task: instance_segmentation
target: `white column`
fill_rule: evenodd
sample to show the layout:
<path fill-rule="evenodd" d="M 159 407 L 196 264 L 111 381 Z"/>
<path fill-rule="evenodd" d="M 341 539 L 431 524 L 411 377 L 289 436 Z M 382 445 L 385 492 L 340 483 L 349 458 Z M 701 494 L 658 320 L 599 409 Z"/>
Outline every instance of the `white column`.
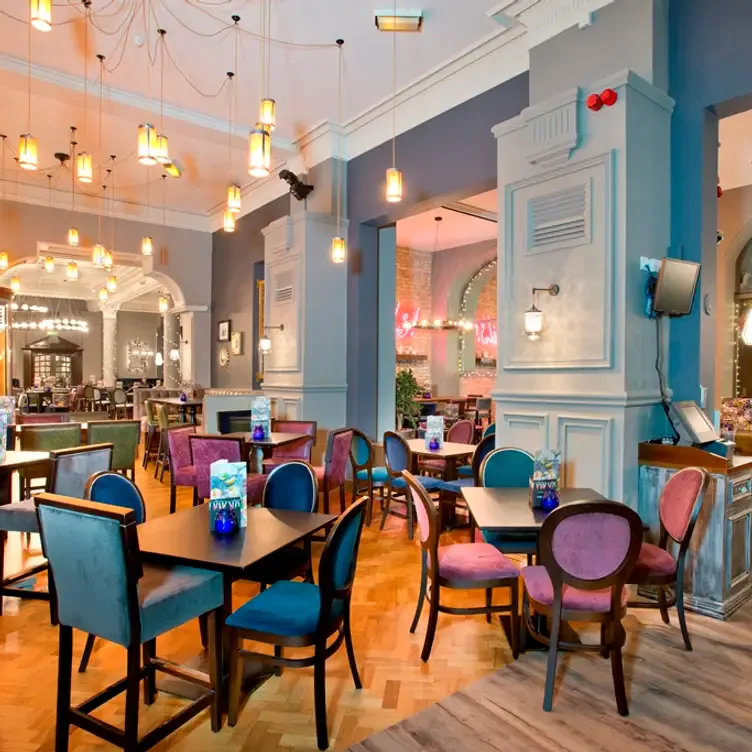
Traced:
<path fill-rule="evenodd" d="M 102 376 L 105 386 L 114 386 L 117 378 L 117 309 L 105 307 L 101 309 L 103 324 L 102 328 L 103 336 L 102 359 Z"/>
<path fill-rule="evenodd" d="M 179 386 L 180 380 L 180 360 L 175 361 L 170 358 L 171 351 L 180 349 L 180 323 L 178 315 L 169 310 L 163 314 L 163 376 L 164 386 L 168 388 L 174 388 Z M 170 307 L 172 307 L 172 300 L 170 300 Z"/>

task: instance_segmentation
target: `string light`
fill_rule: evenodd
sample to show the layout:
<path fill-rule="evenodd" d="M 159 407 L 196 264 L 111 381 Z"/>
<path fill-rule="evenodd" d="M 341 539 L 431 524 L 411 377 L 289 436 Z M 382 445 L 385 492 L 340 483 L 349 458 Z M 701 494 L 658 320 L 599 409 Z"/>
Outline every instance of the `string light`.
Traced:
<path fill-rule="evenodd" d="M 484 276 L 496 268 L 498 259 L 494 259 L 481 267 L 469 280 L 463 292 L 460 305 L 460 320 L 466 323 L 465 329 L 468 331 L 476 328 L 472 321 L 467 321 L 466 317 L 468 309 L 469 297 L 474 285 Z M 458 373 L 466 375 L 486 375 L 484 374 L 476 374 L 463 371 L 464 365 L 465 337 L 459 336 L 458 363 Z"/>

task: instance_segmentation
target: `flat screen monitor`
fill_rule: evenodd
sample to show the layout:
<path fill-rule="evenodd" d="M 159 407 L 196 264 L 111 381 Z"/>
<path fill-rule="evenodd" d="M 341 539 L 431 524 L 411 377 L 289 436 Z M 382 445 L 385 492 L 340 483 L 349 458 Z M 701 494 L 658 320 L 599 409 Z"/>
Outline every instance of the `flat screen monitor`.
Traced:
<path fill-rule="evenodd" d="M 688 434 L 693 443 L 702 444 L 720 440 L 720 437 L 712 423 L 702 409 L 693 401 L 674 402 L 672 406 L 674 412 L 686 434 Z"/>
<path fill-rule="evenodd" d="M 661 264 L 656 287 L 654 306 L 655 312 L 673 316 L 681 316 L 690 314 L 699 276 L 700 264 L 671 258 L 664 258 Z"/>

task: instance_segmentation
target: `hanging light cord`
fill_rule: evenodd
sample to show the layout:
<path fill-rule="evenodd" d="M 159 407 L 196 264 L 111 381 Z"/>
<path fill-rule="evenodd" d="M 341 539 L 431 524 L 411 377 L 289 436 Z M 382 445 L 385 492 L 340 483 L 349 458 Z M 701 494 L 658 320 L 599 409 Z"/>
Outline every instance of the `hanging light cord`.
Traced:
<path fill-rule="evenodd" d="M 104 64 L 105 57 L 101 54 L 97 56 L 100 62 L 100 87 L 99 118 L 98 151 L 101 156 L 103 145 L 103 118 Z M 98 221 L 98 229 L 97 236 L 98 242 L 101 242 L 101 232 L 102 216 L 105 206 L 105 192 L 106 186 L 102 184 L 102 190 L 100 206 L 100 211 Z M 99 170 L 99 178 L 100 184 L 103 183 L 102 174 L 103 165 L 100 161 Z"/>
<path fill-rule="evenodd" d="M 112 234 L 111 249 L 113 252 L 115 248 L 116 231 L 115 216 L 115 177 L 116 155 L 110 155 L 112 162 L 111 174 L 112 178 L 111 201 Z"/>
<path fill-rule="evenodd" d="M 75 172 L 73 167 L 73 163 L 75 152 L 75 128 L 72 128 L 71 136 L 70 155 L 71 177 L 72 210 L 72 222 L 75 223 Z"/>
<path fill-rule="evenodd" d="M 163 29 L 159 29 L 158 32 L 160 35 L 160 135 L 163 135 L 163 107 L 164 103 L 163 92 L 164 66 L 164 57 L 165 39 L 166 31 Z"/>
<path fill-rule="evenodd" d="M 31 134 L 31 79 L 32 81 L 31 68 L 32 42 L 32 36 L 31 31 L 32 27 L 29 22 L 28 47 L 28 85 L 27 118 L 27 134 Z"/>
<path fill-rule="evenodd" d="M 265 31 L 266 27 L 265 18 L 265 9 L 266 5 L 265 0 L 261 0 L 260 5 L 260 90 L 260 97 L 265 98 L 265 91 L 266 77 L 265 73 L 266 49 L 266 42 Z"/>
<path fill-rule="evenodd" d="M 87 140 L 88 106 L 88 32 L 90 13 L 90 2 L 85 2 L 84 38 L 84 104 L 83 127 L 83 143 L 86 144 Z"/>
<path fill-rule="evenodd" d="M 267 8 L 267 31 L 266 54 L 266 96 L 268 97 L 271 90 L 270 84 L 271 58 L 271 13 L 272 9 L 271 4 L 272 0 L 267 0 L 268 5 Z"/>
<path fill-rule="evenodd" d="M 393 131 L 392 148 L 392 167 L 396 168 L 396 102 L 397 80 L 397 40 L 396 23 L 393 33 L 393 97 L 392 120 Z M 394 5 L 393 12 L 396 20 L 396 0 L 394 0 Z"/>
<path fill-rule="evenodd" d="M 341 236 L 342 231 L 341 220 L 342 198 L 342 178 L 343 170 L 342 137 L 342 88 L 343 66 L 343 40 L 338 39 L 337 42 L 339 48 L 338 65 L 338 125 L 339 129 L 338 138 L 338 149 L 340 161 L 338 167 L 337 204 L 337 229 Z"/>

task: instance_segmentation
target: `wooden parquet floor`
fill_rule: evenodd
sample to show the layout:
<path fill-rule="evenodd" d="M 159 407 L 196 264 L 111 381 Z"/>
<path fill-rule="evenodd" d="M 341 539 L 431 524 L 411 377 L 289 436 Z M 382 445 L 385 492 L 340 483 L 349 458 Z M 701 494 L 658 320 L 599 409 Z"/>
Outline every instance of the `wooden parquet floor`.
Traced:
<path fill-rule="evenodd" d="M 331 748 L 398 752 L 419 749 L 452 751 L 535 750 L 719 750 L 752 751 L 752 606 L 727 623 L 691 616 L 690 625 L 696 648 L 693 654 L 684 653 L 677 625 L 664 626 L 652 612 L 632 612 L 628 618 L 628 654 L 625 665 L 633 715 L 621 720 L 615 710 L 608 662 L 585 654 L 562 658 L 553 714 L 541 711 L 546 656 L 530 653 L 514 663 L 498 622 L 488 625 L 483 617 L 441 616 L 430 662 L 424 665 L 420 659 L 426 614 L 414 636 L 408 632 L 418 592 L 419 546 L 407 540 L 404 522 L 393 517 L 381 533 L 376 520 L 364 531 L 353 598 L 353 636 L 364 689 L 354 690 L 343 649 L 327 663 L 327 698 Z M 57 631 L 50 626 L 47 603 L 6 598 L 0 624 L 0 752 L 52 752 L 57 668 Z M 202 714 L 154 749 L 184 752 L 262 752 L 316 749 L 312 669 L 290 669 L 264 683 L 245 704 L 236 727 L 212 735 L 207 714 Z M 78 702 L 125 674 L 125 652 L 119 647 L 99 640 L 87 674 L 73 674 L 73 703 Z M 197 622 L 174 630 L 158 642 L 159 655 L 186 662 L 201 650 Z M 137 481 L 146 498 L 149 518 L 168 513 L 169 489 L 138 468 Z M 185 704 L 181 699 L 162 691 L 153 707 L 141 706 L 141 732 L 158 724 Z M 36 535 L 28 547 L 20 535 L 10 535 L 6 555 L 7 573 L 40 558 Z M 99 752 L 113 747 L 77 729 L 71 736 L 70 752 Z M 106 721 L 121 725 L 124 707 L 121 696 L 97 712 Z M 237 607 L 258 591 L 252 583 L 235 583 L 233 596 Z M 482 594 L 452 594 L 451 604 L 482 603 Z M 85 639 L 77 634 L 73 657 L 77 663 Z M 458 531 L 445 540 L 467 541 L 467 531 Z M 190 493 L 179 493 L 179 506 L 190 505 Z"/>

